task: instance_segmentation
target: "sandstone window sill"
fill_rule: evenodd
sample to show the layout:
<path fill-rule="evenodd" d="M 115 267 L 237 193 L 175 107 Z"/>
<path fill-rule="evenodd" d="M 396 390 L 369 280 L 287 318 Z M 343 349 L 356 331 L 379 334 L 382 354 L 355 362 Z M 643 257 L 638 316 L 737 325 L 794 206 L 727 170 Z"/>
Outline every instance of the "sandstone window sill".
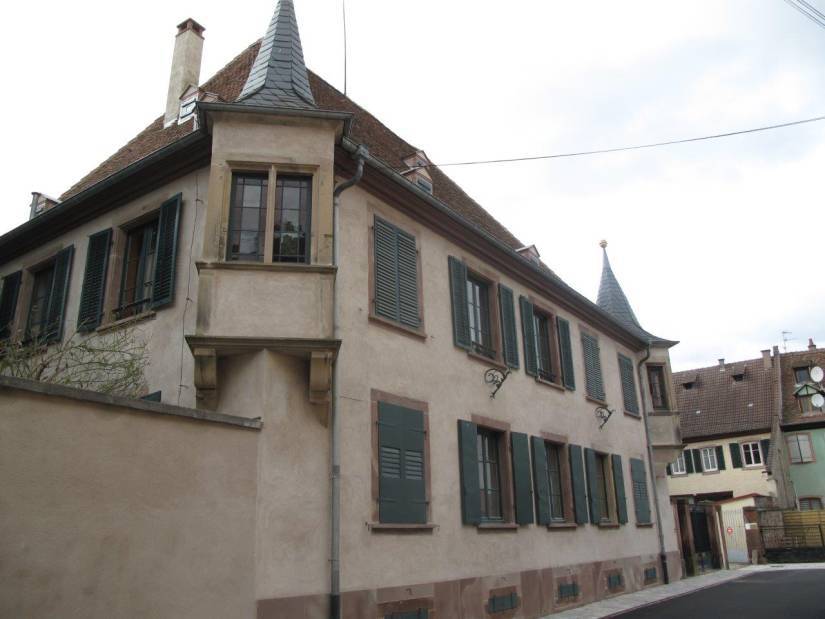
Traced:
<path fill-rule="evenodd" d="M 616 529 L 620 528 L 620 524 L 616 522 L 600 522 L 597 526 L 601 529 Z"/>
<path fill-rule="evenodd" d="M 546 525 L 547 530 L 574 530 L 578 528 L 578 526 L 576 523 L 568 522 L 559 522 L 553 523 Z"/>
<path fill-rule="evenodd" d="M 606 401 L 607 400 L 601 400 L 586 394 L 585 399 L 590 402 L 596 404 L 600 406 L 607 407 L 608 405 Z"/>
<path fill-rule="evenodd" d="M 394 523 L 381 523 L 369 522 L 365 524 L 372 532 L 381 533 L 431 533 L 436 529 L 438 525 L 431 523 L 416 523 L 412 524 Z"/>
<path fill-rule="evenodd" d="M 541 384 L 559 391 L 564 392 L 567 390 L 561 385 L 538 377 L 534 380 L 539 384 Z"/>
<path fill-rule="evenodd" d="M 651 522 L 647 522 L 649 523 L 636 523 L 636 527 L 639 528 L 651 528 L 653 527 L 653 523 Z"/>
<path fill-rule="evenodd" d="M 476 526 L 479 531 L 516 531 L 519 529 L 519 525 L 515 523 L 511 523 L 503 522 L 499 523 L 495 522 L 484 522 L 477 525 Z"/>
<path fill-rule="evenodd" d="M 415 329 L 401 324 L 389 319 L 370 313 L 369 318 L 370 322 L 379 326 L 384 327 L 421 340 L 426 342 L 427 335 L 423 328 Z"/>
<path fill-rule="evenodd" d="M 98 333 L 103 333 L 130 326 L 137 323 L 154 319 L 157 313 L 153 310 L 148 310 L 138 314 L 101 325 L 94 330 Z"/>

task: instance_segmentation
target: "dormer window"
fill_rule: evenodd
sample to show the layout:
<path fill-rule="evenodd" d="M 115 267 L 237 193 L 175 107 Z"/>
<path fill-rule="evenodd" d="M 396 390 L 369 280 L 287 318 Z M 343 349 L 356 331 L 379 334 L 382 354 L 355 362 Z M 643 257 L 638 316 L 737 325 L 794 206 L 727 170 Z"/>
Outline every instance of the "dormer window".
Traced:
<path fill-rule="evenodd" d="M 430 194 L 434 193 L 433 192 L 433 186 L 430 180 L 419 174 L 416 178 L 416 184 L 425 191 Z"/>
<path fill-rule="evenodd" d="M 197 101 L 197 93 L 181 101 L 179 113 L 178 124 L 181 124 L 188 121 L 194 113 Z"/>
<path fill-rule="evenodd" d="M 695 386 L 695 382 L 693 381 L 689 381 L 691 382 L 686 382 L 682 384 L 683 388 L 686 390 L 694 389 L 692 388 Z"/>

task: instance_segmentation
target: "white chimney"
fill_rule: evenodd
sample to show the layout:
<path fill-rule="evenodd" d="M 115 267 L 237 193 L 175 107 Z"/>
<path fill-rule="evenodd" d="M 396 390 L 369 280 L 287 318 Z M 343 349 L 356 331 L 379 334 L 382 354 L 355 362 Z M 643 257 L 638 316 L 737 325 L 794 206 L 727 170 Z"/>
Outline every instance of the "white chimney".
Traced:
<path fill-rule="evenodd" d="M 181 97 L 190 86 L 198 86 L 199 82 L 203 44 L 203 33 L 205 28 L 190 18 L 177 26 L 178 32 L 176 36 L 164 120 L 164 127 L 168 126 L 177 121 L 179 113 Z"/>
<path fill-rule="evenodd" d="M 773 366 L 770 349 L 766 349 L 761 351 L 764 369 L 767 370 Z"/>

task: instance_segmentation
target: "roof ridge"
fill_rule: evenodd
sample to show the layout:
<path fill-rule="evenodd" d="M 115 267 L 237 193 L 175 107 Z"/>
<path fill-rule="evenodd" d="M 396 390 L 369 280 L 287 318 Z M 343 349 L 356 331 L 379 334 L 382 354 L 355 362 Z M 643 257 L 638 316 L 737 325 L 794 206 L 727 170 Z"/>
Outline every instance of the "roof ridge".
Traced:
<path fill-rule="evenodd" d="M 720 367 L 718 363 L 715 365 L 711 365 L 672 372 L 673 376 L 681 374 L 701 372 L 701 371 L 718 369 Z M 748 363 L 762 363 L 763 359 L 760 357 L 734 361 L 725 361 L 725 367 L 738 365 Z"/>

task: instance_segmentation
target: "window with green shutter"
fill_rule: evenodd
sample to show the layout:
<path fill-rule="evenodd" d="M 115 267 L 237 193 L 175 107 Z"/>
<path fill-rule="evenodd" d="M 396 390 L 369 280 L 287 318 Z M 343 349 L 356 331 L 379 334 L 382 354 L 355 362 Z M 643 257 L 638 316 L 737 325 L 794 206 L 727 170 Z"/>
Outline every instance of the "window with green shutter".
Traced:
<path fill-rule="evenodd" d="M 589 501 L 590 521 L 595 524 L 610 520 L 610 510 L 608 498 L 608 481 L 609 469 L 606 455 L 597 452 L 589 448 L 585 448 L 585 465 L 587 476 L 587 486 Z"/>
<path fill-rule="evenodd" d="M 504 360 L 507 365 L 512 368 L 519 368 L 519 358 L 517 342 L 517 335 L 514 304 L 514 296 L 512 290 L 501 284 L 498 286 L 499 296 L 500 311 L 502 334 L 502 345 Z"/>
<path fill-rule="evenodd" d="M 563 383 L 566 389 L 575 390 L 575 382 L 571 340 L 569 322 L 563 318 L 557 317 L 557 326 Z"/>
<path fill-rule="evenodd" d="M 160 210 L 157 237 L 156 257 L 154 267 L 154 276 L 152 284 L 151 309 L 155 309 L 172 303 L 174 299 L 179 223 L 183 195 L 179 194 L 162 204 Z"/>
<path fill-rule="evenodd" d="M 532 486 L 530 470 L 530 449 L 527 435 L 522 433 L 510 432 L 511 446 L 515 519 L 516 523 L 521 525 L 534 523 Z"/>
<path fill-rule="evenodd" d="M 487 608 L 488 614 L 494 614 L 518 608 L 519 604 L 519 600 L 518 595 L 514 592 L 498 595 L 491 595 L 488 601 Z"/>
<path fill-rule="evenodd" d="M 638 400 L 635 382 L 635 376 L 633 363 L 631 359 L 619 352 L 618 359 L 625 411 L 637 415 L 639 414 L 639 409 Z"/>
<path fill-rule="evenodd" d="M 12 334 L 12 326 L 14 321 L 22 277 L 22 271 L 17 271 L 4 277 L 2 281 L 2 289 L 0 292 L 0 340 L 5 340 L 10 338 Z"/>
<path fill-rule="evenodd" d="M 597 338 L 587 333 L 582 333 L 581 338 L 585 369 L 586 391 L 590 397 L 600 401 L 605 401 L 605 393 L 600 360 L 600 352 Z"/>
<path fill-rule="evenodd" d="M 507 358 L 499 353 L 498 333 L 493 329 L 496 307 L 495 302 L 497 285 L 492 281 L 468 270 L 466 264 L 451 255 L 448 260 L 449 268 L 454 345 L 469 351 L 500 362 L 505 361 L 512 367 L 517 367 L 517 353 L 515 347 L 515 339 L 510 334 L 510 349 L 505 351 Z M 503 339 L 508 337 L 508 330 L 513 319 L 512 312 L 507 312 L 500 298 L 499 305 L 502 309 L 502 331 Z"/>
<path fill-rule="evenodd" d="M 624 480 L 621 455 L 613 454 L 611 456 L 613 481 L 615 493 L 617 516 L 619 524 L 624 524 L 628 523 L 626 500 Z"/>
<path fill-rule="evenodd" d="M 52 261 L 35 272 L 27 322 L 26 339 L 42 343 L 49 343 L 62 339 L 65 308 L 69 285 L 74 249 L 72 245 L 59 252 Z"/>
<path fill-rule="evenodd" d="M 458 420 L 459 459 L 460 469 L 460 484 L 462 515 L 462 520 L 464 524 L 478 525 L 481 521 L 481 499 L 478 457 L 478 428 L 475 423 L 464 420 Z"/>
<path fill-rule="evenodd" d="M 424 414 L 420 411 L 379 401 L 378 410 L 379 511 L 380 523 L 405 524 L 423 524 L 427 522 L 427 503 L 425 475 L 425 437 Z"/>
<path fill-rule="evenodd" d="M 630 460 L 633 493 L 636 519 L 637 523 L 646 524 L 651 522 L 651 516 L 645 463 L 643 460 L 632 458 Z"/>
<path fill-rule="evenodd" d="M 520 307 L 525 364 L 525 372 L 529 375 L 534 377 L 538 375 L 538 353 L 536 345 L 536 339 L 534 310 L 533 305 L 527 297 L 520 296 Z"/>
<path fill-rule="evenodd" d="M 376 216 L 374 223 L 374 314 L 413 329 L 418 329 L 421 325 L 419 292 L 418 254 L 415 237 Z"/>
<path fill-rule="evenodd" d="M 105 288 L 112 234 L 112 229 L 107 229 L 90 236 L 87 249 L 86 262 L 77 322 L 78 331 L 91 331 L 100 325 L 102 319 Z"/>
<path fill-rule="evenodd" d="M 584 524 L 588 522 L 588 504 L 586 490 L 586 480 L 582 457 L 584 453 L 580 445 L 570 444 L 568 448 L 575 514 L 575 520 L 577 524 Z"/>

